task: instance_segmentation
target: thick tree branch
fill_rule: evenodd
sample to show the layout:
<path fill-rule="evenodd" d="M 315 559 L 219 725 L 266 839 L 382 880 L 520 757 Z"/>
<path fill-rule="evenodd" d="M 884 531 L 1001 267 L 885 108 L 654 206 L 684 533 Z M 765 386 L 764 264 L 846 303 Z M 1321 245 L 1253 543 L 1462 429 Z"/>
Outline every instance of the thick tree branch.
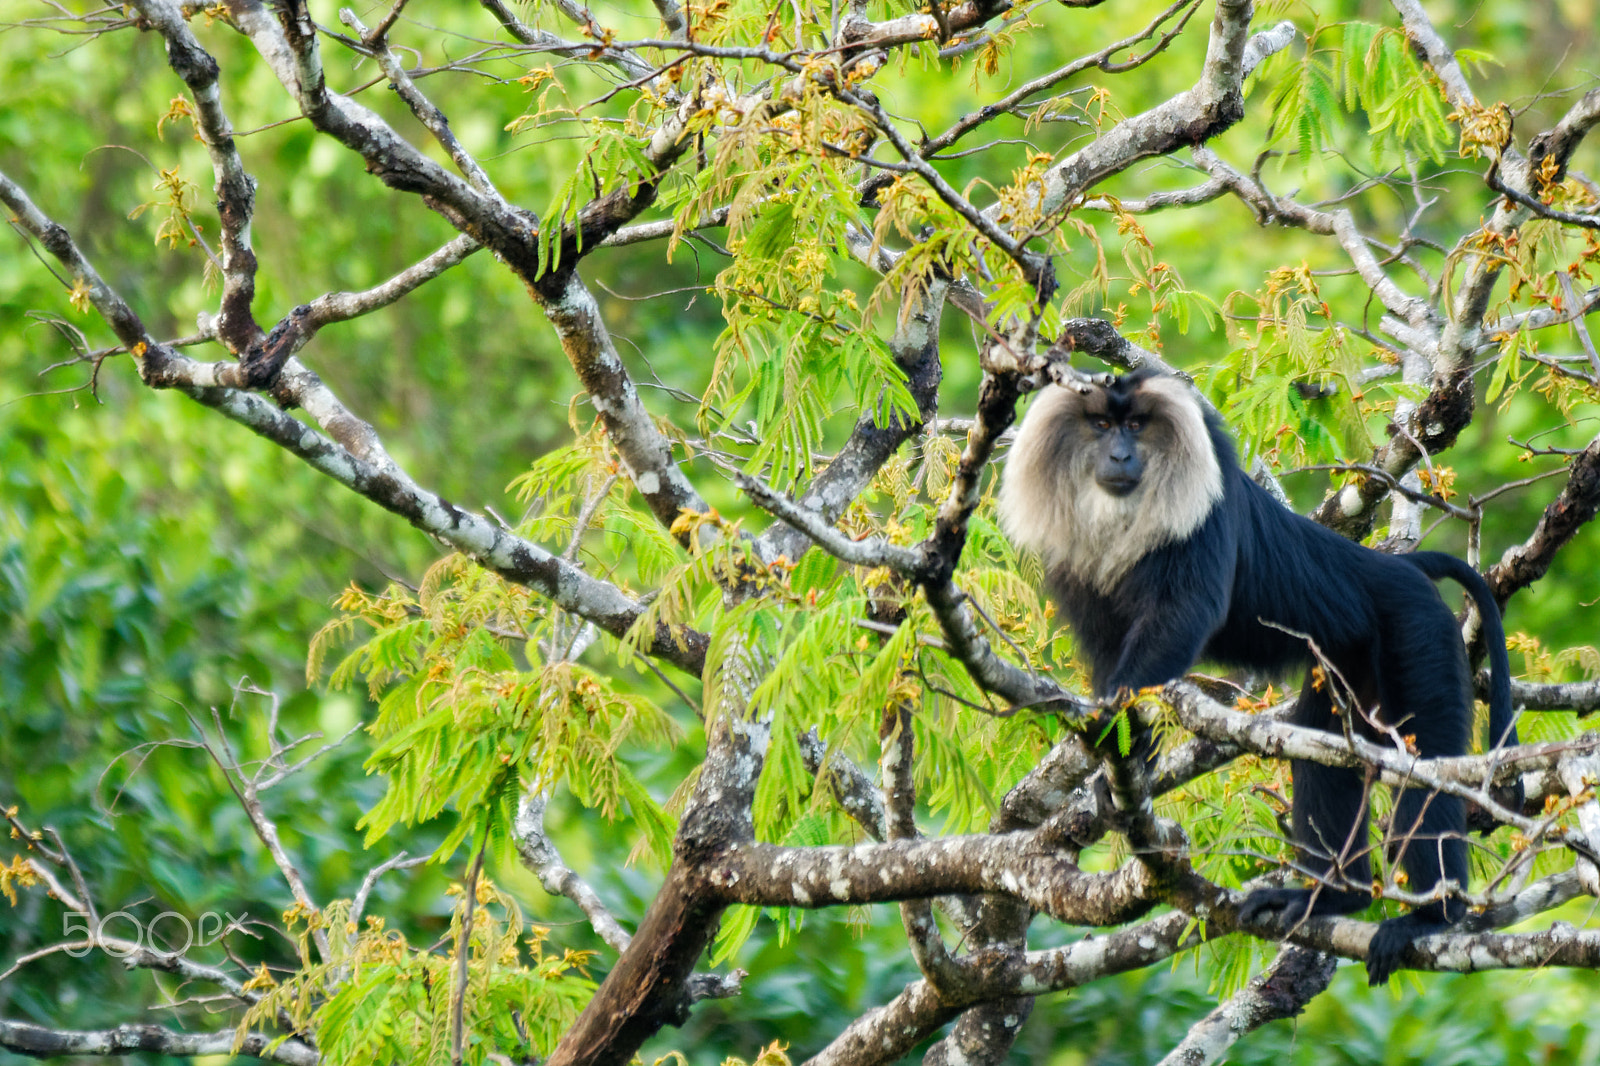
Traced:
<path fill-rule="evenodd" d="M 1099 761 L 1079 736 L 1075 734 L 1059 742 L 1005 796 L 990 828 L 992 832 L 1004 832 L 1035 827 L 1062 809 L 1099 766 Z"/>
<path fill-rule="evenodd" d="M 865 8 L 852 6 L 850 14 L 841 24 L 839 42 L 861 51 L 883 49 L 925 41 L 964 32 L 1003 15 L 1011 9 L 1010 0 L 960 0 L 942 7 L 939 18 L 923 13 L 905 15 L 879 22 L 872 22 L 865 17 Z"/>
<path fill-rule="evenodd" d="M 751 669 L 742 651 L 734 648 L 706 680 L 707 692 L 719 693 L 718 714 L 708 716 L 707 757 L 687 803 L 674 843 L 674 859 L 666 878 L 628 947 L 547 1061 L 549 1066 L 627 1066 L 643 1042 L 665 1025 L 682 1025 L 699 992 L 693 968 L 716 932 L 718 919 L 730 900 L 710 880 L 716 856 L 746 844 L 754 837 L 753 801 L 770 739 L 770 721 L 750 715 L 747 694 L 754 688 Z"/>
<path fill-rule="evenodd" d="M 648 413 L 602 319 L 598 303 L 575 269 L 542 278 L 538 285 L 546 313 L 606 429 L 608 439 L 615 445 L 632 481 L 659 522 L 670 528 L 684 511 L 703 513 L 710 509 L 672 457 L 672 445 Z"/>
<path fill-rule="evenodd" d="M 21 1022 L 0 1020 L 0 1047 L 12 1052 L 39 1058 L 66 1056 L 123 1056 L 138 1051 L 173 1057 L 226 1056 L 239 1054 L 264 1061 L 282 1063 L 288 1066 L 317 1066 L 321 1058 L 312 1048 L 293 1038 L 272 1047 L 277 1038 L 269 1034 L 247 1033 L 237 1048 L 235 1030 L 210 1033 L 183 1032 L 152 1024 L 125 1024 L 114 1029 L 93 1031 L 56 1030 Z"/>
<path fill-rule="evenodd" d="M 1148 111 L 1121 122 L 1050 169 L 1042 189 L 1041 212 L 1048 217 L 1054 215 L 1088 189 L 1139 160 L 1202 144 L 1244 117 L 1242 91 L 1252 6 L 1249 0 L 1218 0 L 1202 74 L 1196 85 Z M 1255 62 L 1288 45 L 1294 36 L 1293 24 L 1283 23 L 1262 36 L 1251 56 Z"/>
<path fill-rule="evenodd" d="M 1101 926 L 1132 920 L 1153 906 L 1151 881 L 1140 865 L 1128 865 L 1109 873 L 1084 873 L 1071 861 L 1059 856 L 1048 827 L 1031 833 L 942 837 L 843 847 L 791 848 L 759 843 L 740 844 L 714 857 L 705 875 L 725 902 L 767 906 L 820 907 L 931 898 L 942 895 L 997 892 L 1012 895 L 1067 924 Z"/>
<path fill-rule="evenodd" d="M 909 1053 L 925 1038 L 956 1016 L 960 1008 L 944 1002 L 927 981 L 915 981 L 886 1005 L 868 1011 L 854 1020 L 819 1053 L 806 1061 L 802 1066 L 874 1066 L 895 1062 Z"/>
<path fill-rule="evenodd" d="M 1540 881 L 1511 899 L 1489 906 L 1482 915 L 1470 915 L 1458 930 L 1419 938 L 1408 950 L 1404 968 L 1440 972 L 1477 972 L 1483 970 L 1551 966 L 1595 967 L 1600 961 L 1600 930 L 1579 930 L 1562 921 L 1541 932 L 1512 935 L 1476 931 L 1486 927 L 1513 924 L 1558 906 L 1583 893 L 1576 875 L 1569 872 Z M 1208 937 L 1236 931 L 1278 939 L 1276 931 L 1247 929 L 1238 923 L 1238 905 L 1247 897 L 1245 892 L 1226 892 L 1189 870 L 1172 893 L 1172 902 L 1186 913 L 1206 921 Z M 1344 917 L 1315 917 L 1304 920 L 1284 940 L 1311 950 L 1364 961 L 1377 924 Z"/>
<path fill-rule="evenodd" d="M 1592 969 L 1600 965 L 1600 930 L 1579 929 L 1559 921 L 1546 930 L 1526 933 L 1459 933 L 1437 934 L 1420 938 L 1407 949 L 1404 968 L 1423 971 L 1469 973 L 1503 969 L 1541 969 L 1555 965 Z M 1368 943 L 1377 926 L 1373 923 L 1344 919 L 1318 918 L 1309 920 L 1288 939 L 1301 946 L 1364 961 Z"/>
<path fill-rule="evenodd" d="M 806 1066 L 866 1066 L 897 1061 L 963 1008 L 978 1003 L 1073 988 L 1107 976 L 1149 966 L 1199 942 L 1188 916 L 1174 911 L 1123 931 L 1092 937 L 1059 949 L 1025 953 L 986 951 L 967 957 L 968 983 L 960 990 L 942 995 L 924 981 L 914 982 L 891 1002 L 856 1019 L 827 1048 L 807 1062 Z"/>
<path fill-rule="evenodd" d="M 1400 15 L 1406 35 L 1416 49 L 1438 76 L 1443 86 L 1446 99 L 1456 108 L 1470 107 L 1476 104 L 1476 99 L 1469 86 L 1454 52 L 1437 32 L 1418 0 L 1392 0 L 1392 5 Z"/>
<path fill-rule="evenodd" d="M 1582 140 L 1600 124 L 1600 89 L 1592 89 L 1576 102 L 1551 129 L 1535 137 L 1530 145 L 1530 153 L 1535 159 L 1554 158 L 1560 165 L 1560 173 L 1564 173 L 1566 165 Z"/>
<path fill-rule="evenodd" d="M 1512 678 L 1512 703 L 1531 711 L 1572 710 L 1583 716 L 1600 709 L 1600 681 L 1553 683 L 1535 683 L 1522 681 Z M 1479 681 L 1483 683 L 1482 691 L 1487 693 L 1487 674 L 1479 674 Z"/>
<path fill-rule="evenodd" d="M 1230 741 L 1246 750 L 1273 757 L 1301 759 L 1332 766 L 1367 767 L 1377 770 L 1383 783 L 1396 786 L 1418 787 L 1459 796 L 1483 804 L 1492 804 L 1487 787 L 1519 773 L 1556 767 L 1561 761 L 1600 749 L 1600 735 L 1590 734 L 1570 740 L 1521 745 L 1487 754 L 1423 759 L 1356 736 L 1352 738 L 1237 711 L 1212 700 L 1191 684 L 1179 680 L 1164 687 L 1163 696 L 1171 703 L 1185 727 L 1200 735 Z M 1494 809 L 1497 818 L 1531 831 L 1535 824 L 1517 813 Z"/>

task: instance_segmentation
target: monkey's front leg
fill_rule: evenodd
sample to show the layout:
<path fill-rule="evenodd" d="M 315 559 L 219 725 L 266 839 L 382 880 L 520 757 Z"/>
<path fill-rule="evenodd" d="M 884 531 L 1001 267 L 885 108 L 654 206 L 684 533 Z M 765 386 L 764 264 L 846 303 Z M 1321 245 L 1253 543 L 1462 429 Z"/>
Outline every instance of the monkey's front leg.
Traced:
<path fill-rule="evenodd" d="M 1115 664 L 1106 674 L 1104 681 L 1097 674 L 1095 678 L 1095 694 L 1103 699 L 1125 702 L 1126 698 L 1140 689 L 1159 685 L 1182 676 L 1199 655 L 1211 628 L 1196 633 L 1195 618 L 1186 619 L 1191 625 L 1172 625 L 1170 616 L 1147 614 L 1133 624 L 1123 638 Z M 1135 731 L 1131 752 L 1141 762 L 1153 761 L 1157 753 L 1153 735 L 1148 729 L 1140 728 Z"/>
<path fill-rule="evenodd" d="M 1176 602 L 1143 614 L 1124 635 L 1116 662 L 1104 678 L 1095 676 L 1096 695 L 1109 696 L 1124 689 L 1132 691 L 1163 684 L 1182 676 L 1199 657 L 1209 637 L 1220 621 L 1215 610 L 1196 610 L 1195 605 Z"/>

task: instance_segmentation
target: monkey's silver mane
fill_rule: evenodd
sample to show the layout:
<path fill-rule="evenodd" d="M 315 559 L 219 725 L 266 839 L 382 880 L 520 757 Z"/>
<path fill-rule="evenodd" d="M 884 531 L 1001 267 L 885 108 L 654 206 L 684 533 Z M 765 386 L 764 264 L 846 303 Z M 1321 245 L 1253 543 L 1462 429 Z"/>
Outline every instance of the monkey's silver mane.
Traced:
<path fill-rule="evenodd" d="M 1102 490 L 1093 477 L 1093 436 L 1084 413 L 1087 400 L 1100 386 L 1048 386 L 1041 391 L 1024 418 L 1004 471 L 998 502 L 1001 525 L 1015 545 L 1039 554 L 1048 574 L 1062 570 L 1100 592 L 1107 593 L 1140 558 L 1158 547 L 1187 538 L 1203 523 L 1223 493 L 1222 472 L 1199 403 L 1186 384 L 1174 377 L 1152 377 L 1138 383 L 1137 394 L 1151 402 L 1145 471 L 1136 490 L 1121 498 Z"/>

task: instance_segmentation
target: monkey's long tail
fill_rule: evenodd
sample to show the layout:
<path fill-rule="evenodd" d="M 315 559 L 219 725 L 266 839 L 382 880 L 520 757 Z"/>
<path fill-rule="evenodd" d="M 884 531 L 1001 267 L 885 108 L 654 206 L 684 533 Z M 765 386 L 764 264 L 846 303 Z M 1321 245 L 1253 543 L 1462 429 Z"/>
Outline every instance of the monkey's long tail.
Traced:
<path fill-rule="evenodd" d="M 1515 745 L 1518 741 L 1514 723 L 1511 699 L 1509 662 L 1500 612 L 1489 587 L 1475 569 L 1455 556 L 1441 552 L 1424 551 L 1395 556 L 1409 561 L 1432 580 L 1448 578 L 1459 583 L 1475 602 L 1484 626 L 1489 655 L 1491 672 L 1489 691 L 1490 721 L 1489 751 L 1503 745 Z"/>

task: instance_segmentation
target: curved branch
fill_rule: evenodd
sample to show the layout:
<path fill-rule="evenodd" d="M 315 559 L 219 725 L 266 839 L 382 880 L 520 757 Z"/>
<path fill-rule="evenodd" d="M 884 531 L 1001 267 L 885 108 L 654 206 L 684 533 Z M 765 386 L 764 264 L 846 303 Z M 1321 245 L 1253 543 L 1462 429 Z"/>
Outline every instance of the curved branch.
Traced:
<path fill-rule="evenodd" d="M 1502 608 L 1514 593 L 1529 586 L 1547 573 L 1558 551 L 1600 512 L 1600 437 L 1596 437 L 1573 459 L 1566 485 L 1545 509 L 1534 530 L 1524 542 L 1508 548 L 1499 562 L 1488 570 L 1486 578 Z"/>
<path fill-rule="evenodd" d="M 856 1019 L 806 1066 L 853 1066 L 895 1062 L 960 1011 L 975 1004 L 1077 987 L 1110 975 L 1147 967 L 1199 942 L 1200 937 L 1187 914 L 1173 912 L 1110 935 L 1090 937 L 1057 949 L 1029 952 L 980 951 L 967 957 L 969 980 L 965 987 L 941 995 L 925 981 L 912 982 L 895 1000 Z"/>

